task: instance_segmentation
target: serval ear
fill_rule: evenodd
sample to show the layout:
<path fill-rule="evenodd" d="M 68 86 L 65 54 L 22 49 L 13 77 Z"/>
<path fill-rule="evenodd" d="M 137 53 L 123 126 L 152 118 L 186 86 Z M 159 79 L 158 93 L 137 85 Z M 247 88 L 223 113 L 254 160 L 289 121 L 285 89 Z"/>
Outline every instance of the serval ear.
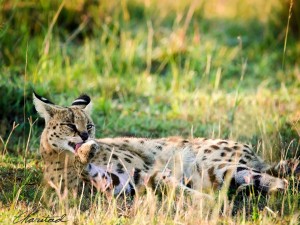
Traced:
<path fill-rule="evenodd" d="M 73 101 L 72 106 L 74 106 L 78 107 L 82 109 L 88 114 L 90 115 L 92 110 L 92 104 L 91 100 L 89 96 L 85 94 L 83 94 L 77 98 Z"/>
<path fill-rule="evenodd" d="M 35 107 L 35 108 L 41 117 L 44 118 L 46 123 L 48 123 L 49 119 L 56 113 L 63 109 L 60 107 L 53 104 L 55 103 L 53 103 L 47 99 L 39 95 L 33 91 L 33 100 Z"/>

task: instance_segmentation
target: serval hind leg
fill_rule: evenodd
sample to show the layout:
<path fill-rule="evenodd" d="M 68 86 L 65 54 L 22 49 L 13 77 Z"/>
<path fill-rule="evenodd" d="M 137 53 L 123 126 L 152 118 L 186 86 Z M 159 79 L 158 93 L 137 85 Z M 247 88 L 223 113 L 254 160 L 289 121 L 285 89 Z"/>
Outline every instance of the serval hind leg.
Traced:
<path fill-rule="evenodd" d="M 233 165 L 226 168 L 217 169 L 216 174 L 218 174 L 218 177 L 222 177 L 224 184 L 228 179 L 230 182 L 230 186 L 235 188 L 239 191 L 251 186 L 252 187 L 260 192 L 269 193 L 280 191 L 284 191 L 287 189 L 288 183 L 286 179 L 284 179 L 272 176 L 264 172 L 259 171 L 248 167 L 244 165 L 240 165 L 236 166 Z"/>

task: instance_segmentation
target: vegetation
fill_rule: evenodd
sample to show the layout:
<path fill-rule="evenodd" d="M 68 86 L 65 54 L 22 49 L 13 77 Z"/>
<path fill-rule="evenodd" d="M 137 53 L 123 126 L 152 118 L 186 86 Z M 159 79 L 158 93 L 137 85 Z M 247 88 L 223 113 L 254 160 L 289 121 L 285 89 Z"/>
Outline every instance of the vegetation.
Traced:
<path fill-rule="evenodd" d="M 71 1 L 23 0 L 1 0 L 0 5 L 0 108 L 0 224 L 10 224 L 21 211 L 27 211 L 40 204 L 43 193 L 41 182 L 42 162 L 38 151 L 39 139 L 44 123 L 37 115 L 32 105 L 32 89 L 61 105 L 68 105 L 81 93 L 85 92 L 91 96 L 94 103 L 93 119 L 97 127 L 97 137 L 126 136 L 158 137 L 180 135 L 188 137 L 204 136 L 214 138 L 229 138 L 251 143 L 259 154 L 270 162 L 299 156 L 300 114 L 300 80 L 299 3 L 295 1 L 274 0 L 270 1 L 252 0 L 205 1 L 135 0 L 108 1 L 76 0 Z M 298 224 L 300 199 L 297 179 L 291 178 L 289 192 L 268 197 L 257 194 L 230 196 L 223 192 L 216 193 L 217 203 L 213 206 L 197 204 L 181 194 L 159 199 L 149 192 L 124 206 L 115 200 L 106 201 L 104 196 L 94 197 L 88 212 L 79 205 L 64 204 L 52 211 L 44 205 L 38 212 L 38 216 L 67 214 L 69 224 L 142 224 L 259 223 L 285 223 Z"/>

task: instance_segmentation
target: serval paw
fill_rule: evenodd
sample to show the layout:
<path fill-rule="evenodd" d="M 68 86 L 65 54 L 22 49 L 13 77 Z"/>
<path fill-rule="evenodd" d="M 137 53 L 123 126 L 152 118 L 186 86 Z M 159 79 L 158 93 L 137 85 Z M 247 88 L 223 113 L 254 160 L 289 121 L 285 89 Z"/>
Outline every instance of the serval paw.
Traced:
<path fill-rule="evenodd" d="M 77 150 L 75 154 L 75 159 L 80 162 L 80 163 L 85 164 L 89 163 L 91 159 L 95 156 L 96 153 L 100 148 L 99 144 L 95 141 L 93 140 L 91 140 L 87 142 L 82 144 Z"/>

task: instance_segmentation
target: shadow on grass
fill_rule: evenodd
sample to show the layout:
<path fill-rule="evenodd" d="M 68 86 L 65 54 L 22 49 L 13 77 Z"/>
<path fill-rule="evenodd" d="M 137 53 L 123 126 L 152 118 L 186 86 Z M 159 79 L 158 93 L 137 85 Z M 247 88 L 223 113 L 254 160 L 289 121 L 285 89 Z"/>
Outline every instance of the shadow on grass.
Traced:
<path fill-rule="evenodd" d="M 40 169 L 35 166 L 28 167 L 26 170 L 23 168 L 16 168 L 16 165 L 13 163 L 0 163 L 0 202 L 5 205 L 9 205 L 14 202 L 21 201 L 27 202 L 25 203 L 33 202 L 40 199 L 41 193 L 42 173 L 41 169 Z"/>

